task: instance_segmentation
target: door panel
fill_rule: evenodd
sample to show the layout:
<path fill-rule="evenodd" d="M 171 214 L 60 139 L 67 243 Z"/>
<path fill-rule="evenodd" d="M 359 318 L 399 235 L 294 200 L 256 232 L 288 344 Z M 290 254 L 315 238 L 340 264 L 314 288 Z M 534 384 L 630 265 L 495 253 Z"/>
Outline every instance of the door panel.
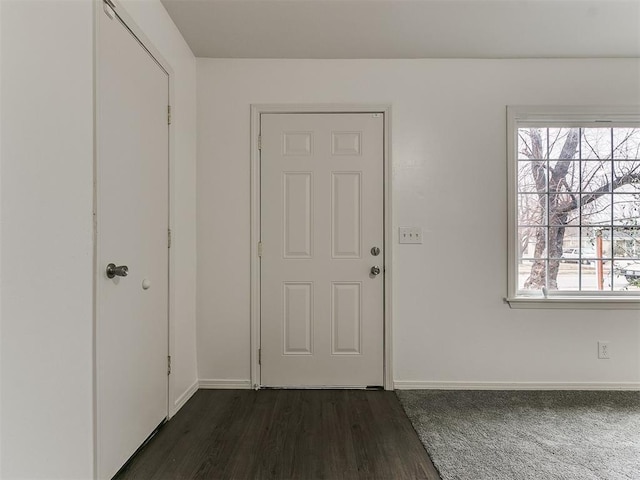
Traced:
<path fill-rule="evenodd" d="M 167 238 L 168 214 L 168 76 L 119 20 L 100 12 L 98 45 L 97 136 L 97 313 L 96 336 L 97 376 L 97 465 L 99 478 L 111 478 L 153 431 L 167 417 L 168 395 L 167 361 L 168 349 L 168 261 Z M 128 266 L 128 276 L 108 278 L 104 270 L 109 263 Z"/>
<path fill-rule="evenodd" d="M 370 275 L 372 265 L 384 266 L 383 231 L 383 116 L 379 114 L 261 114 L 261 239 L 263 250 L 261 261 L 261 385 L 287 387 L 370 386 L 383 384 L 383 321 L 384 273 Z M 373 257 L 371 247 L 379 247 L 383 253 Z"/>
<path fill-rule="evenodd" d="M 285 355 L 294 354 L 312 354 L 312 348 L 313 340 L 312 336 L 313 316 L 313 284 L 309 282 L 284 282 L 283 287 L 284 287 L 283 312 L 284 347 L 283 351 Z"/>
<path fill-rule="evenodd" d="M 332 258 L 361 258 L 361 236 L 361 172 L 341 172 L 332 174 L 332 186 L 331 197 L 332 207 L 331 212 Z"/>
<path fill-rule="evenodd" d="M 358 282 L 332 282 L 331 313 L 331 318 L 332 346 L 331 351 L 333 355 L 354 354 L 361 354 L 360 346 L 361 344 L 362 324 L 361 307 L 362 298 L 361 294 L 362 284 Z"/>
<path fill-rule="evenodd" d="M 312 172 L 290 172 L 284 174 L 284 189 L 283 193 L 284 201 L 283 237 L 284 251 L 284 258 L 311 258 L 312 231 L 313 223 L 311 218 L 313 209 L 312 200 Z"/>

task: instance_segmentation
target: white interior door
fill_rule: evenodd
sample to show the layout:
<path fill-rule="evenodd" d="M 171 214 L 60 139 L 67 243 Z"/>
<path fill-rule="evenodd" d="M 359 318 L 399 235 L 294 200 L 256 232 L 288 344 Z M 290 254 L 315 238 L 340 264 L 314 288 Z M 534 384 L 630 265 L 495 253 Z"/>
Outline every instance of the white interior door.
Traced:
<path fill-rule="evenodd" d="M 96 328 L 97 382 L 97 466 L 99 478 L 111 478 L 154 430 L 167 417 L 168 401 L 167 357 L 168 353 L 168 121 L 168 75 L 117 17 L 111 18 L 101 11 L 99 15 L 97 97 L 97 324 Z M 108 278 L 106 268 L 109 263 L 128 267 L 128 275 Z"/>
<path fill-rule="evenodd" d="M 300 387 L 354 387 L 383 385 L 384 212 L 383 193 L 384 164 L 383 151 L 383 115 L 370 114 L 261 114 L 261 384 L 265 386 Z M 380 273 L 372 273 L 372 267 L 379 267 Z"/>

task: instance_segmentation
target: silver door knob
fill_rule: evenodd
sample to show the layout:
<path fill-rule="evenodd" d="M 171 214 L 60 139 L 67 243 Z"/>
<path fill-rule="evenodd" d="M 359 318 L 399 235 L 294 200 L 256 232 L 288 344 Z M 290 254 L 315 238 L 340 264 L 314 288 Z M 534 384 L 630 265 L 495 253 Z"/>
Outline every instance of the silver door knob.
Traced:
<path fill-rule="evenodd" d="M 126 277 L 128 274 L 128 268 L 126 265 L 120 266 L 116 266 L 115 264 L 111 263 L 107 265 L 106 270 L 106 274 L 108 278 L 113 278 L 116 276 Z"/>
<path fill-rule="evenodd" d="M 381 270 L 379 266 L 372 266 L 370 270 L 370 273 L 375 276 L 379 274 L 380 274 Z"/>

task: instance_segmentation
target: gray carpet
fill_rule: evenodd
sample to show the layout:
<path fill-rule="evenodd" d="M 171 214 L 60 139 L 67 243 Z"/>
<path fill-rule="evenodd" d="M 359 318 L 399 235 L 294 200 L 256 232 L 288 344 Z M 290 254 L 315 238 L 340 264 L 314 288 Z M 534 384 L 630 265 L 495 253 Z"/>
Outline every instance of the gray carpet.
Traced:
<path fill-rule="evenodd" d="M 396 391 L 405 410 L 443 480 L 613 480 L 626 479 L 640 480 L 640 392 L 564 391 L 421 391 Z"/>

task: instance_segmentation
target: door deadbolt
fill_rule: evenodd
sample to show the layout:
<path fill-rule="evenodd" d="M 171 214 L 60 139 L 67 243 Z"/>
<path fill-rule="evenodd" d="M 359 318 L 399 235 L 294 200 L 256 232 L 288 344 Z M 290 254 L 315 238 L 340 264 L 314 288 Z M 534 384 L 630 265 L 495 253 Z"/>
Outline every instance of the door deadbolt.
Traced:
<path fill-rule="evenodd" d="M 116 277 L 114 276 L 126 277 L 128 274 L 128 268 L 126 265 L 120 266 L 116 266 L 115 264 L 111 263 L 106 266 L 106 274 L 109 279 Z"/>
<path fill-rule="evenodd" d="M 380 253 L 380 249 L 381 248 L 373 246 L 370 251 L 372 256 L 378 256 Z"/>

